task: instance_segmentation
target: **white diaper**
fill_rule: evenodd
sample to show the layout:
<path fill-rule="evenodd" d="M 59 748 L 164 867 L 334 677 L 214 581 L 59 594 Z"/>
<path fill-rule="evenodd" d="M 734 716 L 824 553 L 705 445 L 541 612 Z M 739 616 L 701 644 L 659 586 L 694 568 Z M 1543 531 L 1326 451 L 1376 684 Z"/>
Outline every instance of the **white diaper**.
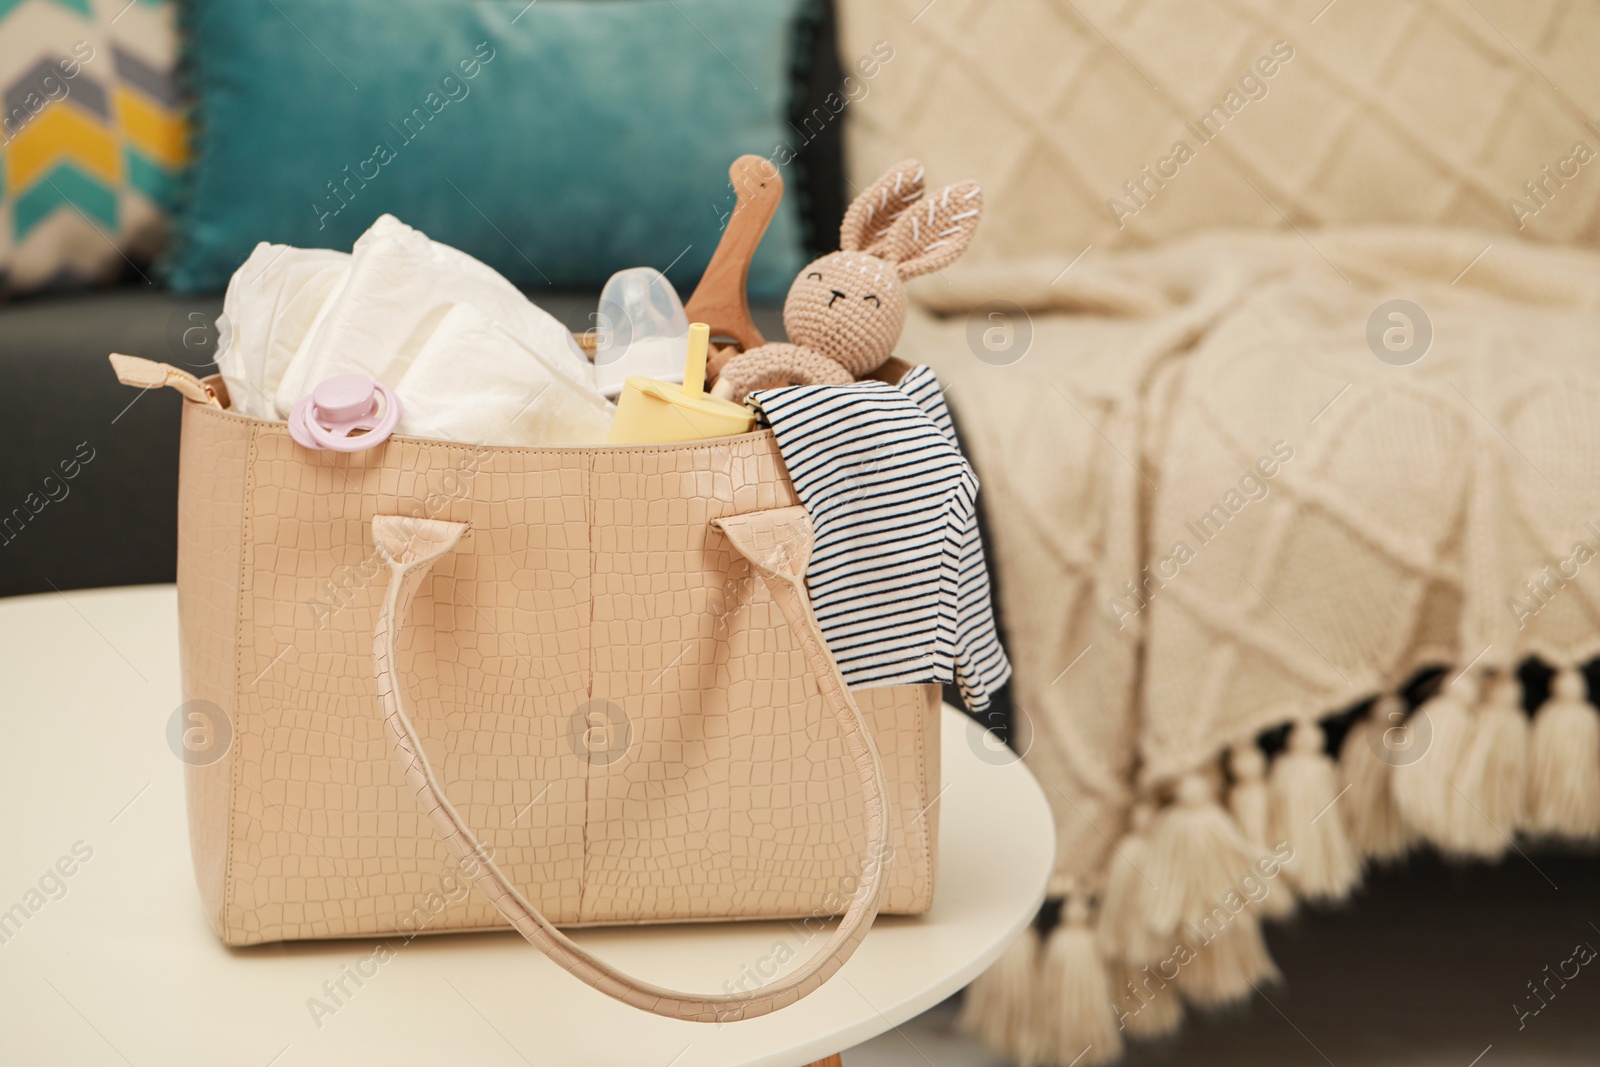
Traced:
<path fill-rule="evenodd" d="M 603 443 L 614 409 L 595 388 L 594 369 L 561 322 L 531 302 L 494 269 L 385 214 L 345 253 L 261 244 L 233 277 L 224 303 L 227 343 L 217 358 L 235 410 L 257 417 L 281 419 L 319 383 L 341 374 L 360 373 L 394 388 L 406 406 L 399 433 L 475 443 L 509 445 Z"/>

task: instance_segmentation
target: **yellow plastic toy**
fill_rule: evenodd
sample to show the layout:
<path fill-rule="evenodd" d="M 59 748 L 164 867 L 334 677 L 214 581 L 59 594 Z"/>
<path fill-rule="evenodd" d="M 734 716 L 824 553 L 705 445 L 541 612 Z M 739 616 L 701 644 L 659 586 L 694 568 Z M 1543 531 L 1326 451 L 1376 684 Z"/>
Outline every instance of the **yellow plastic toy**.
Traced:
<path fill-rule="evenodd" d="M 690 323 L 683 385 L 633 375 L 626 379 L 608 439 L 609 444 L 651 444 L 703 440 L 735 435 L 750 431 L 754 425 L 754 414 L 746 406 L 708 395 L 704 389 L 710 330 L 706 323 Z"/>

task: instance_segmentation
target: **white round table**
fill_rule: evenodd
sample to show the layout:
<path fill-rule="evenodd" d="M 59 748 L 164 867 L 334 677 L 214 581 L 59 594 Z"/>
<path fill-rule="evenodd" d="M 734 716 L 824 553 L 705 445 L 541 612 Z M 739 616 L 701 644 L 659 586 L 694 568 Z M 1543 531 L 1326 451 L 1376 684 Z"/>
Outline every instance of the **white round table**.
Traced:
<path fill-rule="evenodd" d="M 5 1063 L 134 1064 L 506 1064 L 677 1067 L 744 1064 L 795 1067 L 822 1059 L 895 1027 L 961 988 L 994 960 L 1037 911 L 1052 867 L 1054 834 L 1046 801 L 1033 777 L 964 716 L 945 709 L 937 893 L 932 911 L 920 918 L 879 918 L 857 955 L 821 990 L 796 1005 L 761 1019 L 717 1026 L 664 1019 L 624 1006 L 577 983 L 512 932 L 418 938 L 373 964 L 378 941 L 301 942 L 230 951 L 214 937 L 202 912 L 188 854 L 182 768 L 163 735 L 180 695 L 175 590 L 165 586 L 75 592 L 0 600 L 0 819 L 0 1049 Z M 580 942 L 643 978 L 709 990 L 739 962 L 763 958 L 794 931 L 785 922 L 584 930 Z M 346 991 L 336 1012 L 312 1012 L 309 1002 L 342 981 Z"/>

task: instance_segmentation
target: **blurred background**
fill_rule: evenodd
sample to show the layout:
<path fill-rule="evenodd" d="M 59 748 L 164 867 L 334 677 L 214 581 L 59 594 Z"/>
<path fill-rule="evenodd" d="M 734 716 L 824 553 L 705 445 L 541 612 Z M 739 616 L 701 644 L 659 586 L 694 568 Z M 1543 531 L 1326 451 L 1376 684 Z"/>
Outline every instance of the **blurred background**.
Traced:
<path fill-rule="evenodd" d="M 590 328 L 600 285 L 617 269 L 656 266 L 687 296 L 706 265 L 734 203 L 728 162 L 754 152 L 781 168 L 788 191 L 749 275 L 756 323 L 780 339 L 782 294 L 803 262 L 838 245 L 838 221 L 855 193 L 899 159 L 920 158 L 936 185 L 971 177 L 983 183 L 987 216 L 969 255 L 922 283 L 901 356 L 937 367 L 981 478 L 998 602 L 1019 675 L 989 724 L 1022 750 L 1053 796 L 1064 859 L 1040 935 L 1074 892 L 1100 894 L 1111 841 L 1126 830 L 1132 782 L 1162 742 L 1134 720 L 1144 637 L 1109 631 L 1102 607 L 1141 573 L 1138 558 L 1161 521 L 1091 527 L 1080 516 L 1107 510 L 1113 478 L 1185 481 L 1166 436 L 1195 408 L 1145 402 L 1220 381 L 1244 356 L 1173 370 L 1223 312 L 1286 280 L 1315 274 L 1355 310 L 1346 334 L 1364 366 L 1327 375 L 1298 425 L 1314 424 L 1366 375 L 1428 355 L 1362 340 L 1362 325 L 1384 301 L 1427 291 L 1403 329 L 1426 328 L 1437 359 L 1490 329 L 1474 314 L 1511 307 L 1491 384 L 1559 349 L 1566 382 L 1595 373 L 1600 219 L 1600 4 L 1571 0 L 484 0 L 0 0 L 0 597 L 174 580 L 179 396 L 119 386 L 104 360 L 114 350 L 212 374 L 224 289 L 258 241 L 344 249 L 385 212 L 492 265 L 575 331 Z M 1581 945 L 1600 944 L 1600 872 L 1587 839 L 1557 847 L 1509 837 L 1497 864 L 1442 856 L 1426 847 L 1369 872 L 1353 896 L 1265 928 L 1282 982 L 1190 1017 L 1178 1031 L 1126 1046 L 1126 1064 L 1587 1064 L 1600 1062 L 1600 980 L 1584 972 L 1535 1005 L 1529 991 Z M 1380 691 L 1400 692 L 1424 662 L 1470 670 L 1473 647 L 1442 654 L 1408 629 L 1344 656 L 1290 608 L 1318 655 L 1372 685 L 1315 694 L 1332 755 Z M 1493 413 L 1489 448 L 1505 443 L 1538 472 L 1576 454 L 1574 480 L 1530 512 L 1600 516 L 1593 493 L 1592 423 L 1534 413 L 1522 430 Z M 957 1000 L 844 1056 L 846 1064 L 1000 1064 L 1020 1051 L 966 1032 Z M 1596 614 L 1573 606 L 1557 642 L 1503 642 L 1489 658 L 1506 674 L 1542 651 L 1553 665 L 1582 665 L 1600 644 Z M 1348 476 L 1365 517 L 1410 491 L 1376 463 Z M 1286 734 L 1264 695 L 1231 733 L 1278 755 Z M 1298 384 L 1259 363 L 1249 402 L 1295 408 Z M 1254 344 L 1286 359 L 1324 343 L 1297 325 Z M 1008 405 L 1052 387 L 1073 406 L 1011 420 Z M 1294 301 L 1320 330 L 1346 313 L 1318 295 Z M 1405 532 L 1460 506 L 1454 497 L 1393 520 Z M 1420 551 L 1443 569 L 1459 547 L 1447 530 Z M 1496 613 L 1522 591 L 1522 573 L 1483 596 Z M 1160 345 L 1128 324 L 1176 313 Z M 1550 690 L 1538 668 L 1521 701 L 1531 716 Z M 1481 440 L 1429 444 L 1464 464 Z M 1045 441 L 1036 429 L 1057 419 L 1082 433 Z M 1247 393 L 1233 383 L 1212 397 L 1224 411 Z M 1332 555 L 1308 549 L 1302 573 L 1323 571 Z M 1204 311 L 1214 281 L 1245 278 Z M 1467 613 L 1458 598 L 1427 617 Z M 1405 690 L 1408 709 L 1434 692 Z"/>

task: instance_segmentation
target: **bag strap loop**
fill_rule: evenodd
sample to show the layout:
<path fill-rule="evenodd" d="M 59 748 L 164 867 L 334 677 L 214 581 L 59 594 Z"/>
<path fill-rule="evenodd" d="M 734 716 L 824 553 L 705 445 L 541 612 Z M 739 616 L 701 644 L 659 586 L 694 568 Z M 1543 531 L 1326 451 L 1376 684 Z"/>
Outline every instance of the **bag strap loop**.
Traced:
<path fill-rule="evenodd" d="M 121 383 L 146 389 L 166 386 L 176 389 L 188 400 L 219 408 L 223 406 L 214 388 L 191 373 L 168 364 L 113 352 L 108 357 L 115 373 Z"/>
<path fill-rule="evenodd" d="M 836 929 L 814 956 L 785 978 L 752 992 L 698 994 L 675 991 L 624 974 L 570 940 L 544 917 L 499 868 L 447 798 L 428 761 L 408 713 L 396 676 L 396 639 L 414 597 L 436 561 L 456 545 L 467 528 L 465 524 L 389 515 L 373 517 L 375 541 L 389 563 L 391 576 L 373 636 L 378 696 L 390 738 L 407 778 L 466 873 L 522 936 L 579 980 L 625 1003 L 663 1016 L 701 1022 L 724 1022 L 758 1017 L 788 1005 L 813 992 L 842 967 L 862 941 L 878 909 L 889 838 L 886 777 L 867 725 L 825 644 L 803 583 L 813 538 L 810 520 L 802 507 L 787 507 L 712 520 L 735 550 L 753 565 L 797 640 L 829 711 L 834 715 L 862 787 L 869 841 L 859 885 Z"/>

